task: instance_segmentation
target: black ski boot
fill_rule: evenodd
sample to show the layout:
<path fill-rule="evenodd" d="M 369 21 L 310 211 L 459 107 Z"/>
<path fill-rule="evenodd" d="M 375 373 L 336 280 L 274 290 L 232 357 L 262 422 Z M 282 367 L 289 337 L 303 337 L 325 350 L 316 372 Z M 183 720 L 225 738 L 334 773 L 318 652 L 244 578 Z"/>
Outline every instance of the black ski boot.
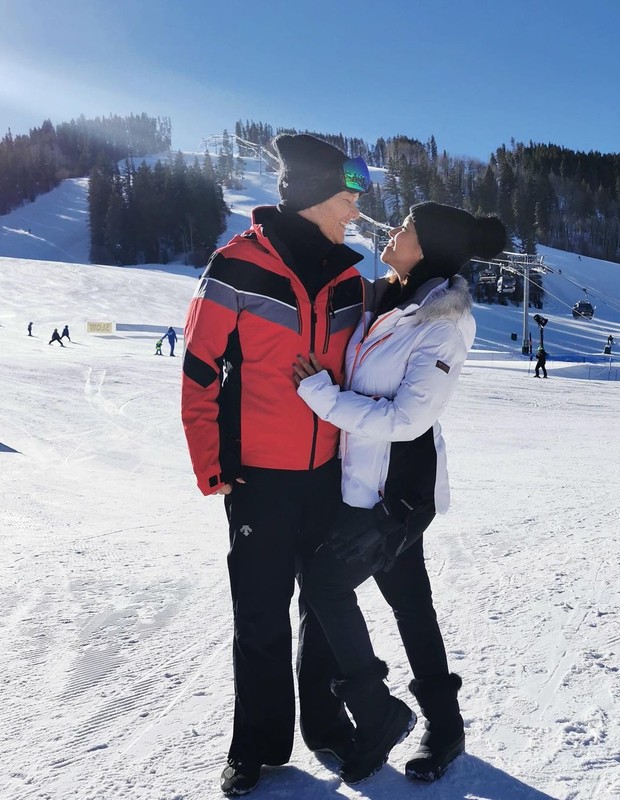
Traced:
<path fill-rule="evenodd" d="M 335 727 L 323 735 L 320 739 L 314 740 L 308 740 L 306 743 L 309 749 L 314 753 L 329 754 L 333 756 L 338 760 L 343 762 L 348 758 L 352 751 L 355 732 L 354 726 L 349 721 L 349 724 L 342 724 Z"/>
<path fill-rule="evenodd" d="M 462 679 L 456 674 L 452 674 L 421 680 L 412 680 L 409 687 L 416 699 L 425 718 L 425 730 L 418 749 L 411 760 L 406 764 L 405 773 L 411 779 L 429 782 L 435 781 L 444 774 L 449 764 L 464 751 L 465 740 L 463 720 L 461 715 L 457 698 L 457 694 L 462 684 Z"/>
<path fill-rule="evenodd" d="M 220 784 L 222 792 L 227 796 L 237 796 L 249 793 L 256 787 L 260 779 L 261 769 L 261 764 L 250 762 L 246 762 L 235 759 L 229 757 L 226 766 L 221 775 Z"/>
<path fill-rule="evenodd" d="M 387 760 L 391 749 L 408 735 L 415 725 L 416 716 L 404 702 L 392 696 L 384 682 L 389 670 L 385 662 L 376 659 L 367 669 L 352 678 L 333 682 L 333 692 L 344 701 L 352 715 L 356 725 L 356 731 L 351 754 L 344 762 L 339 773 L 343 781 L 350 784 L 361 782 L 379 770 Z"/>

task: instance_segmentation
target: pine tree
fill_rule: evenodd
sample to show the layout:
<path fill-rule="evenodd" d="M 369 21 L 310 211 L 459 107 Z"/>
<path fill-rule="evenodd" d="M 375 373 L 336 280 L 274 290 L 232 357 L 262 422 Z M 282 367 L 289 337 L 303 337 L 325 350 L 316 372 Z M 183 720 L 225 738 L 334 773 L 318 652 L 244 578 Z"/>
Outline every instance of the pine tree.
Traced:
<path fill-rule="evenodd" d="M 125 208 L 122 197 L 116 192 L 112 192 L 110 196 L 104 222 L 104 242 L 113 262 L 120 265 L 126 263 L 126 256 L 124 244 L 124 236 Z"/>
<path fill-rule="evenodd" d="M 513 170 L 509 162 L 505 148 L 497 151 L 499 174 L 498 185 L 498 212 L 500 217 L 504 223 L 510 230 L 514 230 L 513 195 L 516 183 Z"/>
<path fill-rule="evenodd" d="M 112 191 L 112 182 L 110 170 L 100 166 L 93 169 L 90 174 L 88 196 L 90 235 L 90 262 L 95 263 L 109 263 L 110 256 L 107 250 L 105 227 L 105 217 L 108 209 L 109 201 Z"/>
<path fill-rule="evenodd" d="M 388 160 L 387 170 L 385 175 L 383 191 L 385 200 L 386 214 L 389 222 L 394 225 L 399 224 L 402 218 L 401 205 L 401 195 L 396 162 L 393 157 Z"/>
<path fill-rule="evenodd" d="M 481 180 L 477 183 L 475 195 L 472 199 L 478 214 L 491 214 L 496 212 L 498 203 L 498 189 L 496 180 L 495 169 L 491 162 L 489 163 Z"/>

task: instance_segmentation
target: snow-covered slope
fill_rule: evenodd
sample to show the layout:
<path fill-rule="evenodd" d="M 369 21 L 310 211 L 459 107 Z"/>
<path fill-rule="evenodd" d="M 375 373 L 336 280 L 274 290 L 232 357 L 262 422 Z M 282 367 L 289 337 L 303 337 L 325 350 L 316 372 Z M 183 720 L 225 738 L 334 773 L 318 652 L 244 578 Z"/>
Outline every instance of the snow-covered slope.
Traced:
<path fill-rule="evenodd" d="M 46 194 L 38 196 L 35 201 L 0 217 L 0 255 L 8 257 L 44 260 L 48 261 L 88 263 L 89 248 L 88 207 L 87 197 L 88 178 L 64 180 L 57 188 Z"/>

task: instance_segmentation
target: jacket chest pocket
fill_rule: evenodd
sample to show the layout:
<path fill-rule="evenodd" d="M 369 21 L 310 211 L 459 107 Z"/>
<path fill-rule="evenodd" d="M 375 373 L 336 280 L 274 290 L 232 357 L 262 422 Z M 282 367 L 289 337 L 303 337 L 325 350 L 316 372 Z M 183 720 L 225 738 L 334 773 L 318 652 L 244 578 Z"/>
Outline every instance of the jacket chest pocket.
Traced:
<path fill-rule="evenodd" d="M 331 334 L 332 324 L 335 319 L 335 313 L 333 303 L 334 288 L 330 286 L 324 315 L 325 319 L 325 332 L 322 350 L 322 354 L 327 354 L 329 347 L 329 343 Z"/>

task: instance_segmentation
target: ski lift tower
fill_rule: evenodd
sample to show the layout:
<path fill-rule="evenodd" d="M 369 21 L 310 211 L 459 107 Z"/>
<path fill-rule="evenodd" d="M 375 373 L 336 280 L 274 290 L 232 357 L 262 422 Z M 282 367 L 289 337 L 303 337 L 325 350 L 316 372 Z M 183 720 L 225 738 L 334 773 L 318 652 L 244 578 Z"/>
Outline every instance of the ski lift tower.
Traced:
<path fill-rule="evenodd" d="M 260 143 L 256 143 L 243 139 L 235 134 L 234 137 L 237 147 L 243 147 L 251 152 L 258 158 L 259 166 L 259 174 L 263 174 L 263 163 L 266 169 L 275 172 L 279 169 L 279 160 L 273 151 L 267 146 Z"/>
<path fill-rule="evenodd" d="M 550 271 L 544 263 L 544 256 L 520 253 L 503 252 L 500 258 L 503 265 L 510 270 L 523 277 L 523 320 L 522 343 L 522 354 L 529 355 L 529 333 L 528 328 L 529 314 L 529 296 L 530 276 L 531 272 L 535 272 L 544 274 Z"/>
<path fill-rule="evenodd" d="M 378 276 L 379 247 L 381 238 L 392 228 L 389 224 L 379 222 L 360 212 L 359 217 L 373 226 L 372 233 L 374 247 L 373 268 L 374 280 L 377 280 Z"/>
<path fill-rule="evenodd" d="M 222 146 L 223 138 L 223 134 L 211 134 L 203 137 L 198 148 L 198 152 L 201 152 L 206 155 L 208 153 L 213 152 L 217 153 Z"/>

